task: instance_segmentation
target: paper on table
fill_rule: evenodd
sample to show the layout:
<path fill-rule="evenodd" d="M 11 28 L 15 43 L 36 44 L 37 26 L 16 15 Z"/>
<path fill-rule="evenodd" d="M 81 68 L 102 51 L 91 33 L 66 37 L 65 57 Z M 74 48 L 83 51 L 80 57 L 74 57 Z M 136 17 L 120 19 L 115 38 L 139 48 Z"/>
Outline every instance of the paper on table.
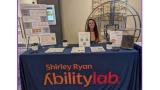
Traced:
<path fill-rule="evenodd" d="M 142 42 L 133 42 L 136 44 L 140 46 L 142 46 Z"/>
<path fill-rule="evenodd" d="M 49 53 L 56 52 L 63 52 L 64 50 L 64 48 L 50 48 L 46 50 L 45 53 Z"/>
<path fill-rule="evenodd" d="M 40 34 L 42 32 L 41 28 L 33 28 L 31 34 L 32 32 L 32 35 Z"/>
<path fill-rule="evenodd" d="M 99 47 L 89 47 L 91 48 L 91 52 L 105 52 L 105 49 L 101 46 L 97 46 Z"/>
<path fill-rule="evenodd" d="M 84 53 L 85 51 L 85 47 L 73 47 L 71 53 Z"/>

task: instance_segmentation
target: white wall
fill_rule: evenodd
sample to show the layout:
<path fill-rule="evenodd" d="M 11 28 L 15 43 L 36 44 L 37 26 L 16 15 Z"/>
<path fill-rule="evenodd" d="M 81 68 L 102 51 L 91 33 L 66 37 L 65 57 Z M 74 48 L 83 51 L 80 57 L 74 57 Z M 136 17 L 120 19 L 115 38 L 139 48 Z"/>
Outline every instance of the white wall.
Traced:
<path fill-rule="evenodd" d="M 141 11 L 142 7 L 141 9 L 142 5 L 142 1 L 140 0 L 128 0 L 128 4 L 132 6 L 140 15 L 141 18 L 142 13 L 141 15 L 142 9 Z"/>
<path fill-rule="evenodd" d="M 91 12 L 92 8 L 92 0 L 61 0 L 61 11 L 62 21 L 62 25 L 63 39 L 65 39 L 69 41 L 69 43 L 78 43 L 78 32 L 81 31 L 85 31 L 85 25 L 87 18 Z"/>

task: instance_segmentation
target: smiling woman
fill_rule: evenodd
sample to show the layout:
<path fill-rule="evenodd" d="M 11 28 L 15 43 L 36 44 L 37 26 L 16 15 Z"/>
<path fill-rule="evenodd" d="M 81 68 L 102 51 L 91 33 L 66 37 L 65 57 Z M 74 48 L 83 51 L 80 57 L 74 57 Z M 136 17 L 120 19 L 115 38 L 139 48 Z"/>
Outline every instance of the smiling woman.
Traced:
<path fill-rule="evenodd" d="M 99 42 L 99 36 L 98 32 L 97 25 L 94 19 L 89 19 L 87 23 L 87 32 L 90 32 L 91 44 L 92 42 L 95 43 Z"/>

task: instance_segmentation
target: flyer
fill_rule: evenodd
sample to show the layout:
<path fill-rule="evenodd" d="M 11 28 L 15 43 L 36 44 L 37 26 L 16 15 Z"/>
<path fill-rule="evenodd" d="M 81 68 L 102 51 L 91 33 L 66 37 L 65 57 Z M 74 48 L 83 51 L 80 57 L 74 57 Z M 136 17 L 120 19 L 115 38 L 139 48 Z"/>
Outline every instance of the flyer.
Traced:
<path fill-rule="evenodd" d="M 123 32 L 121 31 L 110 31 L 110 40 L 112 43 L 112 47 L 121 47 L 122 37 Z"/>
<path fill-rule="evenodd" d="M 90 32 L 79 32 L 79 46 L 82 47 L 89 47 L 90 45 Z"/>

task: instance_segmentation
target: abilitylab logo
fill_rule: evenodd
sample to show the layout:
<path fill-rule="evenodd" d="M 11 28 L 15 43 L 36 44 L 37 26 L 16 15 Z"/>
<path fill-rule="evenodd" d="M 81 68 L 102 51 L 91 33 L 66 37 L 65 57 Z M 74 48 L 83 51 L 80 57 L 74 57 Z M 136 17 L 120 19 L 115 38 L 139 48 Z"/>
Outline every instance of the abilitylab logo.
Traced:
<path fill-rule="evenodd" d="M 60 84 L 63 85 L 61 84 L 66 85 L 81 85 L 85 87 L 88 87 L 92 82 L 94 85 L 103 84 L 111 84 L 113 85 L 118 83 L 119 81 L 119 76 L 116 74 L 111 73 L 113 72 L 108 72 L 108 74 L 98 74 L 95 72 L 91 73 L 93 74 L 87 75 L 82 74 L 84 75 L 80 74 L 82 73 L 69 72 L 65 72 L 62 74 L 50 73 L 46 73 L 44 79 L 44 81 L 43 85 L 45 86 L 50 85 L 56 85 Z"/>

